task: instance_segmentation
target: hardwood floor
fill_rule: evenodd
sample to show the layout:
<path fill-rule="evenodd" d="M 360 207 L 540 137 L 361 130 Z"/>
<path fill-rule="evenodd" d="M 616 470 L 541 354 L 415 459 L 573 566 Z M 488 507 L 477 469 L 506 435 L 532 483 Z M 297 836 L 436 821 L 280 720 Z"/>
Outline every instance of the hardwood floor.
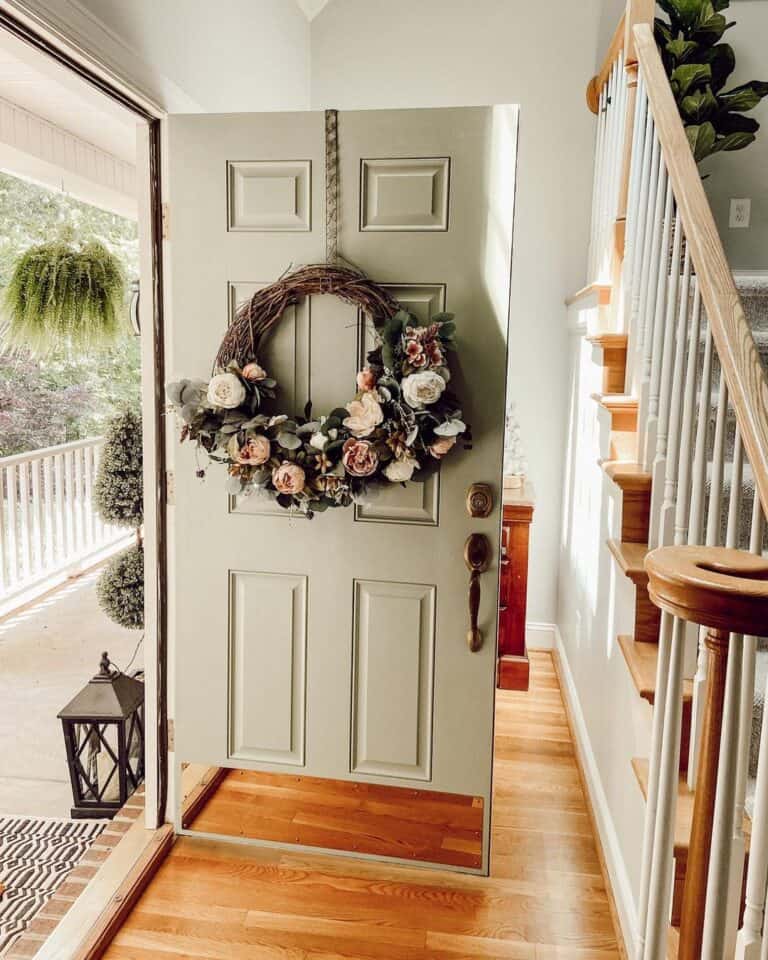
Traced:
<path fill-rule="evenodd" d="M 483 798 L 381 785 L 234 769 L 227 772 L 218 787 L 190 824 L 190 829 L 205 833 L 265 840 L 405 859 L 443 865 L 480 868 L 482 859 Z"/>
<path fill-rule="evenodd" d="M 532 653 L 530 692 L 498 691 L 493 834 L 491 877 L 485 878 L 315 855 L 255 849 L 220 841 L 180 838 L 106 954 L 108 960 L 206 958 L 210 960 L 495 960 L 610 960 L 621 957 L 554 667 L 548 654 Z"/>

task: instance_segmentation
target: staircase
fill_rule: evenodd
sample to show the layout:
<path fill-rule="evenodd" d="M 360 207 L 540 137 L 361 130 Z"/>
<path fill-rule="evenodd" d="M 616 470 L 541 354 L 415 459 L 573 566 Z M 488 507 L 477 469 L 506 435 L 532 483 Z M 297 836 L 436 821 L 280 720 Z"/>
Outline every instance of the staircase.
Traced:
<path fill-rule="evenodd" d="M 768 639 L 712 630 L 713 611 L 693 607 L 684 614 L 649 587 L 649 571 L 672 545 L 701 548 L 705 557 L 768 556 L 768 379 L 768 278 L 732 278 L 652 35 L 653 4 L 629 0 L 602 69 L 590 84 L 586 100 L 598 117 L 595 186 L 589 268 L 594 282 L 569 301 L 572 314 L 587 316 L 584 347 L 591 359 L 574 378 L 575 390 L 589 386 L 597 424 L 595 469 L 603 475 L 600 524 L 607 535 L 598 566 L 601 576 L 592 593 L 613 592 L 591 606 L 610 608 L 609 622 L 624 626 L 613 638 L 638 701 L 650 707 L 647 735 L 636 738 L 648 753 L 627 758 L 646 806 L 636 926 L 628 952 L 637 960 L 659 960 L 669 952 L 691 960 L 764 960 L 762 933 L 768 866 L 768 734 L 759 757 L 768 666 Z M 711 667 L 715 642 L 727 649 L 728 666 L 718 678 Z M 722 717 L 712 712 L 713 690 L 722 680 Z M 768 633 L 768 617 L 735 621 Z M 706 596 L 719 603 L 718 584 Z M 720 754 L 712 768 L 713 742 Z M 566 489 L 572 503 L 579 495 Z"/>

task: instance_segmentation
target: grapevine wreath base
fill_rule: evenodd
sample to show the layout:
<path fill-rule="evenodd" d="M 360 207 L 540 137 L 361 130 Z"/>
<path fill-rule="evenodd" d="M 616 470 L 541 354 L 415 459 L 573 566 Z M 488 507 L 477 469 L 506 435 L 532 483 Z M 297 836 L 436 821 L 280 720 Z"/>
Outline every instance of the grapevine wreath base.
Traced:
<path fill-rule="evenodd" d="M 369 499 L 378 486 L 426 480 L 461 438 L 466 446 L 470 439 L 458 399 L 450 390 L 449 354 L 456 349 L 454 315 L 441 312 L 423 326 L 383 288 L 358 271 L 339 266 L 317 265 L 300 268 L 254 294 L 238 311 L 219 348 L 211 380 L 184 380 L 168 385 L 169 402 L 182 418 L 181 441 L 193 441 L 214 462 L 227 464 L 231 494 L 259 494 L 307 515 Z M 276 401 L 280 386 L 258 362 L 261 348 L 286 311 L 309 295 L 330 294 L 359 307 L 373 323 L 377 342 L 358 374 L 355 398 L 319 417 L 308 403 L 302 416 L 278 412 Z"/>

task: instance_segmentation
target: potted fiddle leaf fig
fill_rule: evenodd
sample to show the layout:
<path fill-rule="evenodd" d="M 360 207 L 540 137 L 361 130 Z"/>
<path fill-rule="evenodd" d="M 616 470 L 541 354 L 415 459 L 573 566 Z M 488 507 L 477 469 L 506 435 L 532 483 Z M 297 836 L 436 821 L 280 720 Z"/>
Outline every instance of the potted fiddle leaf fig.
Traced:
<path fill-rule="evenodd" d="M 726 84 L 735 67 L 736 59 L 733 48 L 722 40 L 723 35 L 736 23 L 727 21 L 722 12 L 730 6 L 730 0 L 658 0 L 658 4 L 669 20 L 660 17 L 655 19 L 655 36 L 695 160 L 699 162 L 716 153 L 741 150 L 753 143 L 760 125 L 756 119 L 744 115 L 754 109 L 768 93 L 768 82 L 752 81 L 726 90 Z"/>

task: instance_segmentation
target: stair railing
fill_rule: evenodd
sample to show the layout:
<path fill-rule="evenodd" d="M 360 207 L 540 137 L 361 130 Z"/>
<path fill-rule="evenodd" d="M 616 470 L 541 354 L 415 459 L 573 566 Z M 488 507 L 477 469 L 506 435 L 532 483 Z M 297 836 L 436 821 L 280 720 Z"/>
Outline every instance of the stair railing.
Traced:
<path fill-rule="evenodd" d="M 648 20 L 641 20 L 630 27 L 638 75 L 622 156 L 629 157 L 626 212 L 615 324 L 629 334 L 627 384 L 639 399 L 637 459 L 652 478 L 649 547 L 664 549 L 651 555 L 663 564 L 667 549 L 696 548 L 696 556 L 711 558 L 718 547 L 736 551 L 735 558 L 763 553 L 768 490 L 768 384 Z M 737 939 L 745 856 L 743 821 L 751 724 L 756 640 L 759 620 L 736 617 L 712 627 L 713 613 L 707 604 L 684 611 L 663 600 L 663 590 L 653 596 L 662 610 L 638 915 L 637 960 L 659 960 L 666 955 L 672 891 L 674 822 L 677 797 L 686 637 L 699 642 L 689 771 L 695 788 L 695 848 L 690 851 L 682 914 L 679 956 L 688 960 L 768 957 L 761 949 L 768 864 L 768 745 L 763 741 L 757 775 L 757 797 L 764 820 L 752 839 L 744 923 Z M 615 180 L 603 172 L 596 176 L 596 189 L 608 189 L 610 196 L 594 203 L 591 263 L 596 280 L 605 264 L 603 222 L 605 211 L 613 211 Z M 608 118 L 598 139 L 597 161 L 603 171 L 620 166 L 619 150 L 612 161 L 604 157 Z M 716 606 L 715 588 L 703 599 Z"/>

